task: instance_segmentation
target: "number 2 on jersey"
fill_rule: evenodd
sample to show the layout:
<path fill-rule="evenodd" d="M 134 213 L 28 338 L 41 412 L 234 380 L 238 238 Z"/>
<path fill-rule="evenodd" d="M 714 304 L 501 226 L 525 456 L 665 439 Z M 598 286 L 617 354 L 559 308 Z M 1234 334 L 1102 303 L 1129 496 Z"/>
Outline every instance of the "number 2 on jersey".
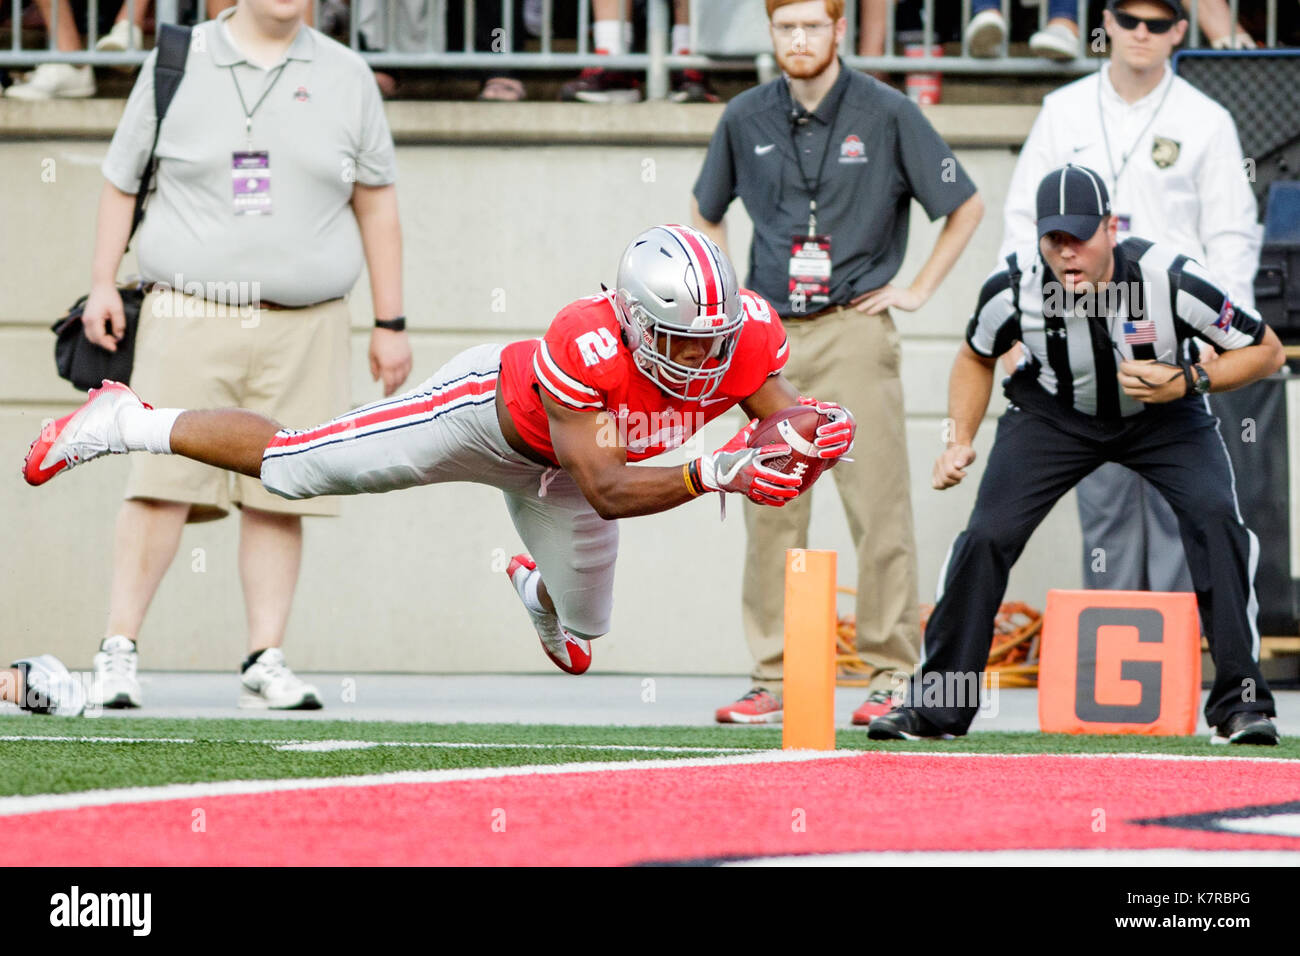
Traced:
<path fill-rule="evenodd" d="M 593 366 L 604 360 L 614 358 L 618 352 L 618 341 L 609 329 L 601 328 L 584 333 L 575 339 L 584 362 L 588 366 Z"/>

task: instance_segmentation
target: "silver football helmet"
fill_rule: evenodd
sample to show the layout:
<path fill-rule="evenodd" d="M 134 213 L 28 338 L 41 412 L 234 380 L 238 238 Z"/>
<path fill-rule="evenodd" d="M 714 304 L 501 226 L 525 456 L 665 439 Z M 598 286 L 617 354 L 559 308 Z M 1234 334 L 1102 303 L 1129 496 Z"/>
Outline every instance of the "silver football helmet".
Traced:
<path fill-rule="evenodd" d="M 668 394 L 693 402 L 708 398 L 716 391 L 731 363 L 744 320 L 735 269 L 716 244 L 701 232 L 679 224 L 653 227 L 632 240 L 622 256 L 613 298 L 627 346 L 632 350 L 638 368 Z M 699 367 L 674 360 L 683 340 L 700 340 L 705 347 L 704 361 Z"/>

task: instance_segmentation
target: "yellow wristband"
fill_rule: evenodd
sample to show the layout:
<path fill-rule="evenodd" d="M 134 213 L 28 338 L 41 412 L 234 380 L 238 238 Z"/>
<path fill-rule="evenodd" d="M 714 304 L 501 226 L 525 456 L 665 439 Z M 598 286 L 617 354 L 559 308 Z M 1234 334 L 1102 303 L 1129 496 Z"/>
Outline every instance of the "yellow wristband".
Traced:
<path fill-rule="evenodd" d="M 683 464 L 683 479 L 688 491 L 692 497 L 698 497 L 702 492 L 696 488 L 691 476 L 690 467 L 690 463 Z"/>

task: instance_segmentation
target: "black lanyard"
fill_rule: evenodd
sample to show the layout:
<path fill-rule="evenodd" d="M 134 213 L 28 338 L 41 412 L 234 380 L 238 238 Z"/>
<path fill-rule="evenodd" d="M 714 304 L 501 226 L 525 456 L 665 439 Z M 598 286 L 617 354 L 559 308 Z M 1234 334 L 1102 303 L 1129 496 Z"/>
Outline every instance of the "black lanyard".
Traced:
<path fill-rule="evenodd" d="M 272 77 L 265 85 L 262 94 L 254 104 L 251 110 L 247 107 L 236 74 L 234 64 L 229 67 L 231 76 L 236 88 L 240 103 L 245 116 L 246 124 L 246 134 L 248 141 L 248 149 L 252 149 L 251 128 L 253 116 L 276 83 L 287 65 L 287 60 L 277 67 Z"/>
<path fill-rule="evenodd" d="M 828 125 L 825 144 L 817 169 L 816 180 L 809 180 L 804 170 L 796 131 L 797 121 L 791 121 L 790 131 L 792 146 L 794 150 L 796 168 L 804 185 L 810 196 L 808 236 L 816 235 L 817 193 L 823 178 L 825 163 L 830 151 L 834 122 L 847 84 L 842 84 L 839 90 L 831 110 L 831 121 Z M 811 122 L 816 113 L 805 112 L 801 115 L 808 117 L 802 122 Z M 795 101 L 791 94 L 792 116 L 794 116 Z M 841 79 L 837 79 L 837 85 L 841 84 Z M 787 94 L 789 89 L 787 81 Z"/>
<path fill-rule="evenodd" d="M 1171 74 L 1166 81 L 1166 87 L 1150 118 L 1138 133 L 1128 151 L 1121 153 L 1121 163 L 1117 169 L 1114 163 L 1111 145 L 1107 131 L 1107 124 L 1103 104 L 1102 84 L 1108 82 L 1108 76 L 1100 76 L 1097 89 L 1097 106 L 1106 154 L 1113 178 L 1113 193 L 1119 193 L 1119 180 L 1139 144 L 1158 116 L 1172 88 L 1174 79 Z"/>

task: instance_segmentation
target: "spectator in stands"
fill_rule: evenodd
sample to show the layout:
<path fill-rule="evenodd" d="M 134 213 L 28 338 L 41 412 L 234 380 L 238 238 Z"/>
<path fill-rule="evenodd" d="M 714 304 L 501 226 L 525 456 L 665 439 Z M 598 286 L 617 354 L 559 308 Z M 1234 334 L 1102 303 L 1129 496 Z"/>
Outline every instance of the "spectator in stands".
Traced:
<path fill-rule="evenodd" d="M 1044 28 L 1034 33 L 1029 42 L 1030 50 L 1038 56 L 1058 60 L 1069 60 L 1086 52 L 1080 50 L 1076 0 L 1049 0 L 1049 18 Z M 1199 0 L 1198 17 L 1201 31 L 1213 49 L 1255 49 L 1255 40 L 1238 24 L 1234 30 L 1228 0 Z M 971 20 L 966 32 L 971 55 L 977 57 L 996 57 L 1006 36 L 1006 25 L 997 0 L 973 0 Z"/>
<path fill-rule="evenodd" d="M 1246 177 L 1237 130 L 1231 114 L 1170 70 L 1169 57 L 1189 27 L 1180 0 L 1114 0 L 1102 16 L 1112 54 L 1101 70 L 1049 94 L 1022 149 L 1008 190 L 1000 257 L 1036 242 L 1035 189 L 1045 173 L 1068 162 L 1098 170 L 1110 193 L 1120 241 L 1132 234 L 1182 250 L 1204 265 L 1235 304 L 1254 308 L 1253 284 L 1261 243 L 1256 203 Z M 1167 501 L 1146 481 L 1120 464 L 1103 464 L 1076 487 L 1084 543 L 1083 586 L 1092 589 L 1190 591 L 1192 586 L 1177 518 Z"/>
<path fill-rule="evenodd" d="M 1030 51 L 1041 57 L 1056 60 L 1069 60 L 1081 55 L 1076 0 L 1048 0 L 1048 20 L 1043 29 L 1034 33 L 1029 40 Z M 974 57 L 989 58 L 998 56 L 1007 35 L 1007 27 L 1000 9 L 999 0 L 972 0 L 972 17 L 965 33 L 970 55 Z"/>
<path fill-rule="evenodd" d="M 562 87 L 560 95 L 561 100 L 593 103 L 637 103 L 644 97 L 639 79 L 630 73 L 602 68 L 587 68 L 579 76 Z M 632 24 L 625 14 L 630 12 L 631 0 L 624 6 L 624 0 L 591 0 L 593 12 L 593 47 L 596 53 L 604 55 L 622 55 L 631 48 Z M 674 76 L 669 100 L 679 103 L 718 102 L 718 97 L 701 71 L 687 69 Z M 674 0 L 671 52 L 676 55 L 690 53 L 689 0 Z"/>
<path fill-rule="evenodd" d="M 433 7 L 430 0 L 401 0 L 387 5 L 379 0 L 358 0 L 356 6 L 362 50 L 419 53 L 430 50 L 436 41 L 431 35 Z M 505 52 L 500 0 L 481 1 L 474 9 L 473 49 L 476 53 Z M 519 101 L 524 99 L 526 91 L 520 78 L 510 70 L 490 70 L 484 80 L 477 98 L 484 101 Z M 457 51 L 464 49 L 464 5 L 458 1 L 447 4 L 443 49 Z M 525 0 L 506 0 L 513 3 L 511 52 L 523 50 L 525 27 Z M 391 97 L 397 93 L 398 83 L 394 75 L 383 70 L 375 70 L 375 78 L 384 96 Z"/>
<path fill-rule="evenodd" d="M 93 96 L 96 90 L 93 68 L 88 65 L 77 66 L 59 63 L 39 64 L 22 82 L 8 88 L 4 95 L 20 99 L 41 100 L 57 98 L 81 98 Z M 130 7 L 124 0 L 112 27 L 96 42 L 96 51 L 115 52 L 144 49 L 143 26 L 153 0 L 135 0 L 133 22 L 130 18 Z M 85 41 L 79 29 L 69 0 L 59 0 L 56 48 L 61 51 L 79 51 L 85 49 Z M 206 9 L 210 20 L 221 11 L 234 5 L 235 0 L 206 0 Z M 52 18 L 53 0 L 36 0 L 44 23 L 49 24 Z M 311 10 L 309 6 L 306 21 L 311 24 Z"/>
<path fill-rule="evenodd" d="M 1201 32 L 1212 48 L 1217 50 L 1232 49 L 1255 49 L 1257 45 L 1254 39 L 1239 23 L 1234 26 L 1229 5 L 1227 0 L 1199 0 L 1198 13 L 1198 26 Z"/>
<path fill-rule="evenodd" d="M 144 49 L 144 22 L 149 10 L 152 6 L 152 0 L 136 0 L 134 7 L 134 20 L 129 18 L 129 6 L 124 1 L 109 32 L 105 33 L 96 43 L 96 50 L 103 52 L 121 52 L 129 49 L 138 50 Z"/>
<path fill-rule="evenodd" d="M 56 98 L 81 98 L 93 96 L 96 90 L 93 69 L 88 65 L 77 66 L 65 63 L 41 63 L 26 78 L 5 90 L 5 96 L 27 100 L 46 100 Z M 79 29 L 69 0 L 56 0 L 59 4 L 54 47 L 63 53 L 85 50 L 85 42 Z M 54 0 L 37 0 L 37 5 L 47 28 L 52 20 Z M 13 29 L 21 29 L 16 22 Z"/>
<path fill-rule="evenodd" d="M 370 341 L 370 371 L 391 395 L 408 375 L 412 360 L 401 314 L 401 236 L 396 198 L 394 149 L 382 104 L 367 67 L 356 54 L 303 23 L 309 0 L 243 0 L 202 26 L 203 44 L 191 43 L 185 74 L 158 133 L 156 188 L 135 241 L 140 271 L 154 287 L 141 306 L 132 382 L 172 407 L 232 403 L 301 425 L 341 412 L 348 404 L 350 312 L 345 299 L 366 261 L 377 322 Z M 247 613 L 249 655 L 241 667 L 241 706 L 282 709 L 321 707 L 319 692 L 292 674 L 281 651 L 302 555 L 302 514 L 337 514 L 337 503 L 322 499 L 307 507 L 267 493 L 258 481 L 231 483 L 226 473 L 194 463 L 151 457 L 134 463 L 117 521 L 108 620 L 95 665 L 94 699 L 106 707 L 140 706 L 135 639 L 161 579 L 173 561 L 185 523 L 223 517 L 234 503 L 241 508 L 239 566 Z M 144 164 L 155 136 L 154 53 L 144 63 L 104 162 L 90 294 L 82 318 L 87 339 L 112 351 L 125 326 L 116 280 Z"/>
<path fill-rule="evenodd" d="M 725 212 L 738 197 L 755 224 L 747 285 L 769 300 L 782 322 L 791 346 L 787 377 L 806 395 L 824 395 L 855 411 L 859 424 L 857 456 L 832 472 L 846 511 L 857 557 L 856 648 L 870 669 L 868 698 L 852 718 L 859 725 L 889 711 L 896 673 L 911 674 L 920 640 L 916 560 L 901 379 L 901 344 L 891 311 L 913 312 L 933 295 L 969 241 L 984 211 L 975 185 L 917 106 L 886 85 L 844 66 L 835 52 L 847 31 L 843 0 L 766 0 L 775 57 L 784 75 L 733 98 L 722 116 L 694 188 L 692 215 L 695 225 L 726 249 Z M 752 690 L 714 715 L 719 722 L 776 723 L 782 716 L 785 551 L 807 546 L 811 496 L 804 495 L 767 515 L 745 508 L 748 537 L 742 604 L 744 630 L 754 661 Z M 929 254 L 909 286 L 892 284 L 903 259 L 913 198 L 932 219 L 946 218 Z"/>
<path fill-rule="evenodd" d="M 525 44 L 526 24 L 523 0 L 506 0 L 513 6 L 509 42 L 506 46 L 501 0 L 489 0 L 477 4 L 474 11 L 474 50 L 480 52 L 505 53 L 523 51 Z M 487 72 L 477 97 L 480 101 L 499 102 L 516 102 L 526 99 L 526 90 L 521 78 L 516 72 L 506 69 L 495 69 Z M 464 33 L 463 4 L 458 2 L 448 3 L 447 15 L 448 49 L 462 49 Z"/>
<path fill-rule="evenodd" d="M 896 0 L 860 0 L 859 13 L 859 33 L 857 43 L 857 51 L 859 56 L 884 56 L 886 46 L 889 6 Z"/>

